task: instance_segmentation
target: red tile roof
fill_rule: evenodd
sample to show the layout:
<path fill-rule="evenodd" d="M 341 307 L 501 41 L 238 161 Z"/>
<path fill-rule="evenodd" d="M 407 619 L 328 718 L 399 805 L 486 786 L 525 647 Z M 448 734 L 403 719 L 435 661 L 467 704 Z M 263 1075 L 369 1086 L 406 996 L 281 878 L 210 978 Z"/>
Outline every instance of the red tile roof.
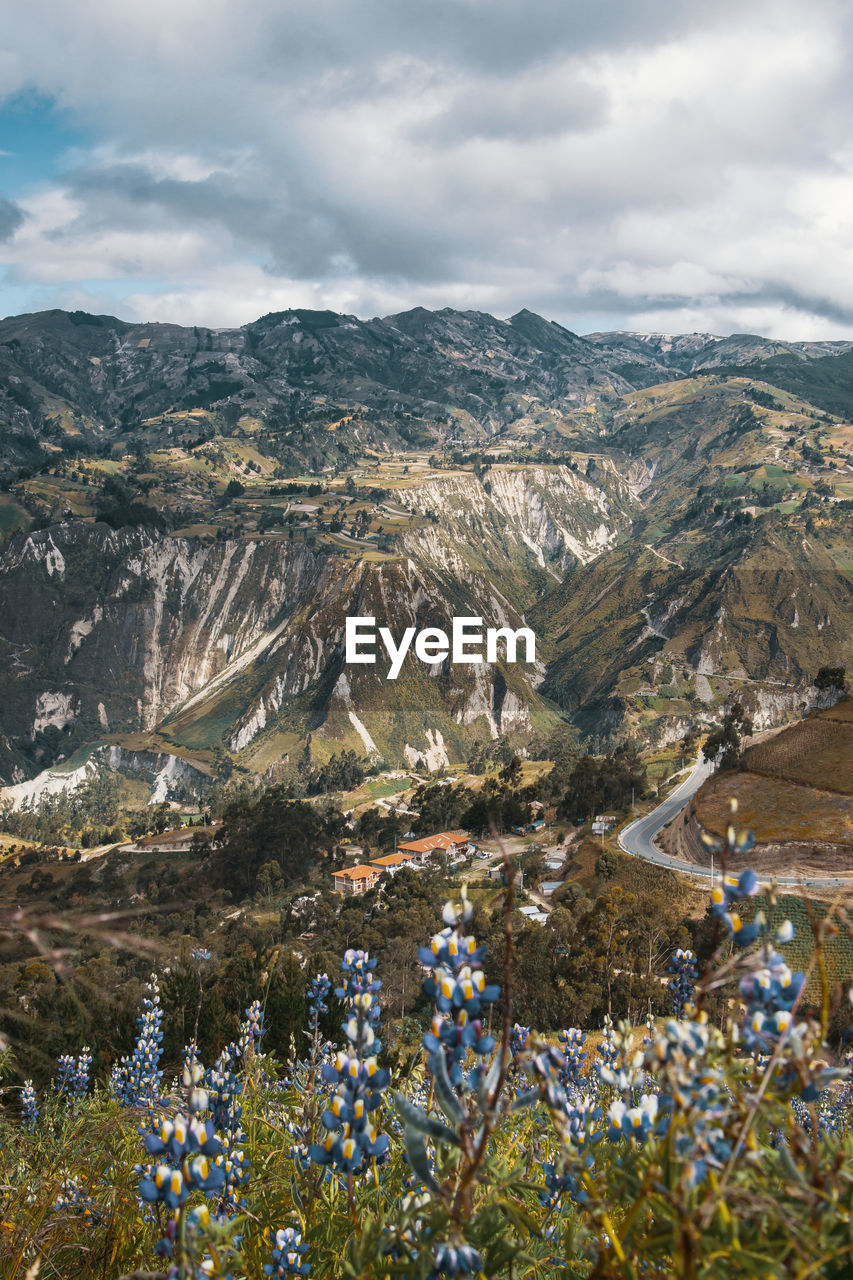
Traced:
<path fill-rule="evenodd" d="M 333 872 L 333 877 L 339 877 L 355 881 L 373 877 L 377 877 L 378 873 L 375 867 L 362 864 L 354 867 Z"/>
<path fill-rule="evenodd" d="M 467 843 L 469 838 L 467 832 L 457 831 L 440 832 L 431 836 L 412 841 L 401 843 L 398 847 L 400 851 L 410 851 L 414 853 L 423 853 L 438 849 L 446 850 L 453 845 Z"/>

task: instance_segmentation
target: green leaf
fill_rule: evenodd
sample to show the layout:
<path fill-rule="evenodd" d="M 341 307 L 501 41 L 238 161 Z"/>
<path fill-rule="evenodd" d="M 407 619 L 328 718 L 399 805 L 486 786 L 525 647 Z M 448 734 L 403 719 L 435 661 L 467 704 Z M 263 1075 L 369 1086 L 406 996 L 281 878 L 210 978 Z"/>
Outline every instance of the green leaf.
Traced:
<path fill-rule="evenodd" d="M 411 1103 L 399 1092 L 394 1092 L 392 1096 L 396 1108 L 404 1122 L 406 1129 L 423 1134 L 437 1141 L 459 1146 L 461 1141 L 455 1132 L 436 1118 L 429 1115 Z"/>
<path fill-rule="evenodd" d="M 796 1164 L 793 1159 L 787 1146 L 783 1141 L 778 1150 L 779 1161 L 787 1177 L 795 1182 L 802 1184 L 805 1180 L 802 1172 Z"/>
<path fill-rule="evenodd" d="M 509 1110 L 512 1112 L 518 1112 L 537 1103 L 540 1099 L 540 1095 L 538 1089 L 531 1089 L 522 1094 L 518 1095 L 511 1104 Z"/>
<path fill-rule="evenodd" d="M 447 1071 L 445 1056 L 442 1049 L 431 1056 L 430 1064 L 433 1070 L 435 1089 L 435 1095 L 438 1102 L 451 1124 L 458 1125 L 464 1120 L 464 1112 L 462 1106 L 453 1090 Z"/>
<path fill-rule="evenodd" d="M 425 1139 L 423 1135 L 406 1128 L 405 1133 L 405 1140 L 407 1159 L 412 1169 L 426 1186 L 433 1191 L 438 1191 L 438 1185 L 430 1169 Z"/>

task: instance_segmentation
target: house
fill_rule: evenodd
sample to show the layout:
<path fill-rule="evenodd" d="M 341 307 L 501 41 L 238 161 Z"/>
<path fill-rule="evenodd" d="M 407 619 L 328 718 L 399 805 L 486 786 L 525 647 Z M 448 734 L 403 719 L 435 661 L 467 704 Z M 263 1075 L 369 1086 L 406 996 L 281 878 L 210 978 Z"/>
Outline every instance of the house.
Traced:
<path fill-rule="evenodd" d="M 157 854 L 164 853 L 187 853 L 191 851 L 195 839 L 209 840 L 215 833 L 212 827 L 183 827 L 139 838 L 134 841 L 120 846 L 120 852 Z"/>
<path fill-rule="evenodd" d="M 534 905 L 529 905 L 519 908 L 520 913 L 524 915 L 529 920 L 543 925 L 547 920 L 547 914 L 538 907 Z"/>
<path fill-rule="evenodd" d="M 543 881 L 540 885 L 541 892 L 545 896 L 551 896 L 556 890 L 562 886 L 563 881 Z"/>
<path fill-rule="evenodd" d="M 489 880 L 503 880 L 505 872 L 504 864 L 502 862 L 486 868 L 486 875 Z M 517 886 L 522 887 L 524 882 L 524 871 L 520 868 L 516 868 L 513 872 L 513 883 Z"/>
<path fill-rule="evenodd" d="M 378 869 L 380 873 L 386 872 L 393 875 L 403 866 L 407 865 L 418 866 L 419 864 L 415 861 L 411 855 L 397 852 L 393 853 L 371 860 L 369 865 Z"/>
<path fill-rule="evenodd" d="M 334 891 L 339 893 L 355 895 L 364 893 L 376 886 L 381 873 L 378 868 L 362 864 L 332 873 Z"/>
<path fill-rule="evenodd" d="M 438 832 L 430 836 L 401 843 L 396 850 L 400 853 L 408 854 L 420 863 L 424 863 L 435 852 L 442 852 L 454 857 L 462 854 L 473 853 L 474 847 L 467 833 L 462 831 Z"/>

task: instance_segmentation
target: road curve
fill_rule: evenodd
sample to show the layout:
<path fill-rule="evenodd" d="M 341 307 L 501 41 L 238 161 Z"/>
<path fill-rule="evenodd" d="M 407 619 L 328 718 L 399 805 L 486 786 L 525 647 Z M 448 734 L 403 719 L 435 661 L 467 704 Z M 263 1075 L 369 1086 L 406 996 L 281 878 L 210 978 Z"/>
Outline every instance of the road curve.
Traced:
<path fill-rule="evenodd" d="M 714 769 L 700 751 L 696 764 L 663 802 L 649 813 L 633 821 L 617 833 L 618 844 L 623 852 L 682 873 L 709 879 L 711 875 L 710 867 L 705 867 L 673 857 L 659 849 L 655 842 L 657 835 L 684 807 Z M 776 882 L 781 886 L 826 889 L 848 885 L 853 888 L 853 878 L 804 879 L 792 877 L 778 877 Z"/>

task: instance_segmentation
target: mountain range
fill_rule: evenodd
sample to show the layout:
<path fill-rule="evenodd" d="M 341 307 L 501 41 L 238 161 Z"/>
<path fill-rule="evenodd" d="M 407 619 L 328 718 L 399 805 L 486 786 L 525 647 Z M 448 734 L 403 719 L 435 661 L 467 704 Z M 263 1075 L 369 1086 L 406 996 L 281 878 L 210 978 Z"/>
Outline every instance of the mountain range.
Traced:
<path fill-rule="evenodd" d="M 344 747 L 389 765 L 441 767 L 463 760 L 475 745 L 504 735 L 523 748 L 567 722 L 593 746 L 630 732 L 652 743 L 677 737 L 738 695 L 763 725 L 794 716 L 814 701 L 817 668 L 853 662 L 853 466 L 853 343 L 783 343 L 754 336 L 575 334 L 526 310 L 504 321 L 481 313 L 417 310 L 368 322 L 328 312 L 287 311 L 229 331 L 124 322 L 111 317 L 54 311 L 0 320 L 0 650 L 3 654 L 0 773 L 18 802 L 104 759 L 156 775 L 159 795 L 177 779 L 235 769 L 272 774 L 281 761 L 308 754 L 319 760 Z M 344 666 L 343 619 L 357 612 L 392 626 L 448 626 L 453 614 L 477 614 L 489 625 L 535 626 L 538 664 L 476 668 L 408 662 L 393 686 L 372 669 Z"/>

